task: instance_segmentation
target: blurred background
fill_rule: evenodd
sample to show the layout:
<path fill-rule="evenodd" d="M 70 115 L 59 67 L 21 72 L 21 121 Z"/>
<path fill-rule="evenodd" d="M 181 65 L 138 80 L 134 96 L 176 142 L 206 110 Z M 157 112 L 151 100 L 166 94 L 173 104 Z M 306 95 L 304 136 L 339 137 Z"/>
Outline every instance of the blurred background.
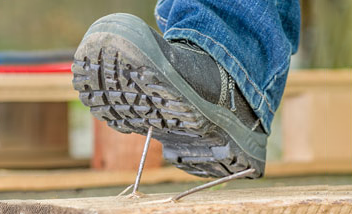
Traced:
<path fill-rule="evenodd" d="M 78 95 L 71 86 L 72 75 L 68 67 L 75 49 L 89 26 L 97 19 L 108 14 L 120 12 L 129 13 L 139 16 L 156 29 L 154 14 L 155 0 L 105 0 L 101 1 L 87 0 L 58 0 L 54 1 L 36 0 L 13 0 L 0 2 L 0 199 L 21 198 L 47 198 L 113 195 L 126 185 L 133 182 L 142 151 L 144 137 L 136 135 L 124 135 L 111 130 L 102 122 L 92 119 L 89 110 L 78 101 Z M 273 132 L 269 139 L 266 175 L 264 179 L 253 181 L 242 180 L 228 184 L 227 188 L 242 188 L 262 186 L 306 185 L 315 184 L 351 184 L 352 180 L 352 20 L 352 0 L 306 0 L 301 2 L 302 16 L 300 51 L 292 58 L 292 65 L 282 103 L 274 119 Z M 148 193 L 178 191 L 206 180 L 187 175 L 163 162 L 160 142 L 153 141 L 148 156 L 145 183 L 141 190 Z M 65 67 L 63 72 L 28 72 L 1 72 L 1 67 L 9 53 L 25 57 L 37 54 L 48 57 L 53 50 L 60 58 L 58 65 Z M 8 71 L 13 68 L 4 67 L 2 71 Z M 13 64 L 21 64 L 14 59 Z"/>

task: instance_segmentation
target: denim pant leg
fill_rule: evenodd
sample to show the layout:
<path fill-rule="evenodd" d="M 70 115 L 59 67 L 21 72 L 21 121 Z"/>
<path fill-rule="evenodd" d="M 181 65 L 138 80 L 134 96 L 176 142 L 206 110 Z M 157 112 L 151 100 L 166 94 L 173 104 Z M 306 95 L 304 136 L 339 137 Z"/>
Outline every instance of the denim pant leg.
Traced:
<path fill-rule="evenodd" d="M 299 0 L 159 0 L 155 10 L 155 14 L 158 26 L 164 34 L 164 38 L 168 40 L 186 39 L 192 41 L 206 51 L 231 74 L 245 97 L 261 121 L 267 133 L 270 133 L 270 126 L 283 94 L 290 62 L 291 55 L 297 51 L 299 39 L 300 17 Z"/>

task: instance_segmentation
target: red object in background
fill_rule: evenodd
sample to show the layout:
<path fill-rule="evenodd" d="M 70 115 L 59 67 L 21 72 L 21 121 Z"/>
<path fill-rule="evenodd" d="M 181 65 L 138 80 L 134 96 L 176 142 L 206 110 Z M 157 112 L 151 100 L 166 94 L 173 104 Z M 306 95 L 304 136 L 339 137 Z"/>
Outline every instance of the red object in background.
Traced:
<path fill-rule="evenodd" d="M 63 63 L 41 64 L 39 65 L 0 65 L 0 73 L 66 73 L 71 72 L 71 68 L 72 62 L 65 62 Z"/>

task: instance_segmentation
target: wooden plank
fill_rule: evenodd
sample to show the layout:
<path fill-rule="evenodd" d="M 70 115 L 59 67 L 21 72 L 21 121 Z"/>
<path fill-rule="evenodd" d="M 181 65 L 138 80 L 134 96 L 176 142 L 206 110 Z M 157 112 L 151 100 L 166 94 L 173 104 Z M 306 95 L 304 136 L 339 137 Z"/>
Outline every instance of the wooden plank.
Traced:
<path fill-rule="evenodd" d="M 352 69 L 312 69 L 308 70 L 296 70 L 290 71 L 287 80 L 286 86 L 283 97 L 295 95 L 299 93 L 306 92 L 311 92 L 334 91 L 338 90 L 339 91 L 343 90 L 346 91 L 351 91 L 352 87 Z"/>
<path fill-rule="evenodd" d="M 6 170 L 0 171 L 0 191 L 13 191 L 38 190 L 61 189 L 70 189 L 94 187 L 111 186 L 122 185 L 134 183 L 136 171 L 114 171 L 92 170 L 79 170 L 75 170 L 35 171 L 10 171 Z M 175 182 L 184 181 L 182 182 L 205 180 L 204 178 L 201 178 L 190 175 L 174 167 L 168 167 L 170 168 L 152 169 L 146 170 L 143 172 L 142 183 L 147 184 L 153 184 L 165 182 Z"/>
<path fill-rule="evenodd" d="M 5 157 L 0 157 L 0 168 L 5 169 L 49 169 L 66 168 L 89 167 L 90 163 L 90 159 L 76 159 L 69 157 L 67 153 L 65 154 L 59 154 L 55 153 L 50 156 L 45 156 L 51 154 L 45 154 L 41 153 L 41 151 L 37 157 L 30 156 L 21 156 L 17 154 L 13 155 L 11 158 Z"/>
<path fill-rule="evenodd" d="M 0 74 L 0 102 L 49 102 L 69 101 L 78 99 L 78 92 L 73 89 L 72 83 L 73 75 L 69 73 L 65 74 Z"/>
<path fill-rule="evenodd" d="M 0 74 L 0 101 L 3 102 L 19 101 L 17 102 L 34 101 L 62 101 L 77 100 L 78 96 L 78 92 L 74 91 L 72 84 L 73 75 L 69 73 L 67 74 Z M 316 85 L 335 86 L 352 86 L 352 74 L 351 69 L 303 69 L 301 70 L 294 70 L 289 72 L 285 94 L 290 94 L 292 89 L 296 90 L 309 87 L 312 91 Z"/>
<path fill-rule="evenodd" d="M 282 161 L 289 162 L 303 163 L 301 171 L 307 171 L 311 166 L 318 165 L 320 171 L 325 167 L 327 172 L 334 172 L 335 169 L 329 166 L 334 165 L 339 169 L 348 164 L 352 165 L 352 131 L 352 73 L 352 69 L 319 69 L 306 71 L 302 70 L 295 72 L 292 70 L 288 78 L 287 85 L 281 106 L 282 146 Z M 288 169 L 282 169 L 284 172 Z"/>
<path fill-rule="evenodd" d="M 319 92 L 306 91 L 296 96 L 285 97 L 281 106 L 282 144 L 283 161 L 292 162 L 318 162 L 316 161 L 328 162 L 335 160 L 342 161 L 343 160 L 347 163 L 352 163 L 352 131 L 352 84 L 350 87 L 340 91 L 336 91 L 328 87 L 322 85 Z"/>
<path fill-rule="evenodd" d="M 111 186 L 126 185 L 133 183 L 136 175 L 136 171 L 96 170 L 89 169 L 81 170 L 52 170 L 48 171 L 44 170 L 21 171 L 7 170 L 0 171 L 0 191 L 29 191 L 46 190 L 69 189 L 85 188 Z M 334 173 L 352 173 L 352 164 L 347 162 L 336 163 L 269 163 L 266 168 L 266 177 L 281 176 L 308 175 Z M 180 182 L 203 181 L 210 180 L 190 175 L 174 167 L 163 167 L 165 168 L 153 169 L 147 169 L 143 174 L 141 182 L 144 184 L 153 184 L 165 182 Z"/>
<path fill-rule="evenodd" d="M 266 167 L 265 176 L 270 177 L 276 177 L 297 176 L 308 175 L 331 174 L 348 174 L 352 173 L 352 160 L 348 161 L 324 160 L 326 161 L 312 162 L 290 162 L 292 163 L 286 162 L 269 162 Z"/>
<path fill-rule="evenodd" d="M 14 200 L 0 201 L 0 211 L 12 213 L 19 212 L 28 213 L 49 212 L 53 214 L 60 213 L 84 213 L 88 214 L 93 213 L 105 214 L 122 213 L 189 213 L 193 214 L 202 213 L 266 213 L 268 214 L 281 213 L 291 214 L 296 213 L 305 213 L 309 214 L 322 213 L 350 213 L 352 210 L 352 186 L 304 186 L 296 187 L 280 187 L 214 191 L 200 192 L 189 196 L 176 203 L 168 202 L 168 199 L 175 194 L 157 194 L 145 195 L 141 198 L 133 199 L 126 197 L 106 197 L 63 199 L 39 200 Z"/>
<path fill-rule="evenodd" d="M 68 122 L 68 110 L 67 103 L 63 102 L 55 103 L 0 103 L 0 115 L 1 119 L 0 128 L 0 154 L 2 158 L 4 155 L 13 156 L 5 150 L 20 148 L 24 147 L 39 150 L 48 148 L 55 149 L 58 151 L 68 151 L 68 130 L 67 126 Z M 1 154 L 1 151 L 6 151 L 7 154 Z"/>
<path fill-rule="evenodd" d="M 68 108 L 67 103 L 63 102 L 29 103 L 14 103 L 0 103 L 0 168 L 44 168 L 50 168 L 72 166 L 74 165 L 74 161 L 68 157 Z M 82 167 L 82 161 L 80 161 L 76 166 Z M 60 161 L 62 161 L 62 165 L 60 167 Z"/>
<path fill-rule="evenodd" d="M 287 81 L 287 85 L 288 87 L 300 85 L 306 85 L 313 86 L 317 84 L 330 85 L 339 85 L 343 84 L 351 85 L 352 83 L 352 69 L 301 69 L 297 70 L 291 70 L 289 73 Z"/>

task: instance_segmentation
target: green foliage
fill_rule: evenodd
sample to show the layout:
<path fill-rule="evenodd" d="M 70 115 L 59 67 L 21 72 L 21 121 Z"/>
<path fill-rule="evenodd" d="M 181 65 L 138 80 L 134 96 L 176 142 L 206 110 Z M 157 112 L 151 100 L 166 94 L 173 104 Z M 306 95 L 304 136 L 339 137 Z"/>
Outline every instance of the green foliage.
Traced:
<path fill-rule="evenodd" d="M 352 0 L 301 0 L 302 14 L 302 27 L 301 48 L 303 49 L 302 58 L 302 64 L 306 67 L 335 68 L 348 67 L 352 67 Z"/>
<path fill-rule="evenodd" d="M 54 49 L 58 49 L 73 48 L 77 47 L 79 42 L 90 25 L 97 19 L 108 14 L 120 12 L 131 13 L 141 17 L 156 28 L 155 20 L 153 16 L 156 0 L 103 0 L 99 1 L 95 0 L 25 0 L 6 0 L 0 2 L 0 50 L 9 50 Z"/>

